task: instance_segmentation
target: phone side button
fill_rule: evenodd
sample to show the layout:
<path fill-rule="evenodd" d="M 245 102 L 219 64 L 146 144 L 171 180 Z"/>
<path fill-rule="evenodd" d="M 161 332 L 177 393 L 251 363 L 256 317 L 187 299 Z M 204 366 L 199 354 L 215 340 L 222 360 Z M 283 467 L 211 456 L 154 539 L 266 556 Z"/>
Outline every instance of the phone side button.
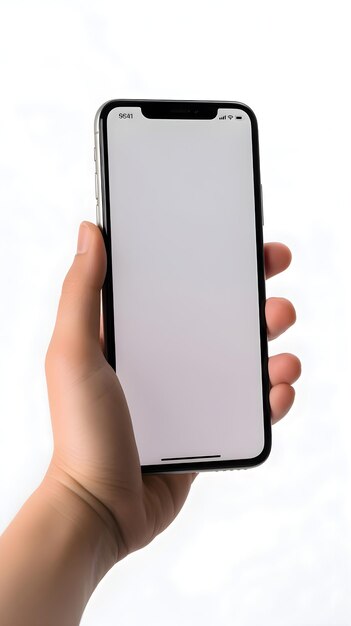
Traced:
<path fill-rule="evenodd" d="M 262 221 L 262 225 L 264 225 L 264 220 L 263 203 L 263 192 L 262 183 L 261 186 L 261 211 Z"/>
<path fill-rule="evenodd" d="M 101 220 L 99 204 L 96 204 L 96 221 L 98 225 L 102 226 L 102 222 Z"/>
<path fill-rule="evenodd" d="M 98 200 L 98 186 L 97 173 L 95 173 L 95 190 L 96 200 Z"/>

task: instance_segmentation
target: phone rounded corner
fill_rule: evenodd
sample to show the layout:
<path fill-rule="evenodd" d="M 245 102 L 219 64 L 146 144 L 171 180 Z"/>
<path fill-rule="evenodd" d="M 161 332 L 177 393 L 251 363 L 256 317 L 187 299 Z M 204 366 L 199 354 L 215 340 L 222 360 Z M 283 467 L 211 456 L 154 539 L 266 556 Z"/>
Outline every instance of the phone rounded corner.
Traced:
<path fill-rule="evenodd" d="M 99 133 L 100 122 L 102 118 L 102 113 L 104 109 L 106 106 L 110 101 L 107 101 L 100 105 L 95 114 L 94 121 L 94 130 L 95 134 L 98 133 Z"/>
<path fill-rule="evenodd" d="M 249 117 L 252 125 L 253 125 L 257 132 L 258 132 L 258 122 L 257 117 L 254 111 L 250 106 L 245 103 L 241 102 L 235 102 L 231 103 L 233 104 L 240 107 Z"/>
<path fill-rule="evenodd" d="M 267 460 L 271 453 L 272 449 L 272 442 L 271 431 L 269 428 L 269 433 L 268 431 L 265 435 L 265 439 L 263 448 L 259 454 L 253 459 L 254 463 L 254 466 L 258 466 L 261 465 Z"/>
<path fill-rule="evenodd" d="M 257 118 L 256 114 L 252 108 L 248 105 L 244 103 L 241 103 L 241 105 L 250 118 L 254 120 L 257 125 Z"/>
<path fill-rule="evenodd" d="M 108 115 L 112 109 L 116 107 L 121 101 L 121 103 L 126 101 L 122 99 L 111 99 L 106 101 L 102 104 L 100 106 L 96 112 L 94 120 L 94 129 L 95 133 L 99 133 L 100 126 L 102 122 L 107 120 Z"/>

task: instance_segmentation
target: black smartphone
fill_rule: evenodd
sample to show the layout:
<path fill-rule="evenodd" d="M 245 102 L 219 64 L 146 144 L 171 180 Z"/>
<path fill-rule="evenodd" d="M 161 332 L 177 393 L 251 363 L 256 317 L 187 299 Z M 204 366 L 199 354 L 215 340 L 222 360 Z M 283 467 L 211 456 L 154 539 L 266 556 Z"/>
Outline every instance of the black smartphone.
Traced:
<path fill-rule="evenodd" d="M 260 176 L 257 117 L 249 106 L 235 101 L 138 100 L 117 99 L 103 103 L 95 115 L 95 143 L 97 222 L 103 233 L 108 259 L 108 268 L 102 294 L 106 358 L 115 370 L 124 391 L 131 415 L 142 471 L 146 473 L 185 472 L 246 468 L 259 465 L 267 459 L 271 448 L 267 332 L 265 316 L 265 291 L 262 194 Z"/>

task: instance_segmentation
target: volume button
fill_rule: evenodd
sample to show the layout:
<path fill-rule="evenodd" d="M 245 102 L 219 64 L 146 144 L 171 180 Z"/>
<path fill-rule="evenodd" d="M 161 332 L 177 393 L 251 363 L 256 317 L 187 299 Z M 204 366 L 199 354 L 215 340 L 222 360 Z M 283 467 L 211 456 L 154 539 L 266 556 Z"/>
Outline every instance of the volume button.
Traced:
<path fill-rule="evenodd" d="M 263 192 L 262 183 L 261 186 L 261 211 L 262 221 L 262 225 L 264 225 L 264 220 L 263 203 Z"/>
<path fill-rule="evenodd" d="M 98 225 L 102 225 L 101 221 L 100 210 L 99 206 L 100 205 L 96 204 L 96 221 Z"/>
<path fill-rule="evenodd" d="M 98 200 L 98 185 L 97 174 L 95 171 L 95 190 L 96 200 Z"/>

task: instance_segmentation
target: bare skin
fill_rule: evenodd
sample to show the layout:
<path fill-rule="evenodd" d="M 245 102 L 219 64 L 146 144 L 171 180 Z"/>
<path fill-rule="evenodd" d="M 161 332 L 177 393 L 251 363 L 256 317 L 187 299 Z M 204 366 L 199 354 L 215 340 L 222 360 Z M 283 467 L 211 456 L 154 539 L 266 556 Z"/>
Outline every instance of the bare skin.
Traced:
<path fill-rule="evenodd" d="M 130 553 L 147 545 L 172 522 L 184 504 L 196 474 L 158 475 L 142 475 L 127 402 L 117 376 L 104 357 L 104 344 L 100 314 L 100 292 L 106 272 L 106 254 L 101 231 L 92 223 L 84 222 L 80 231 L 80 253 L 76 255 L 64 281 L 54 330 L 47 352 L 45 366 L 54 442 L 52 459 L 42 483 L 27 501 L 5 532 L 0 543 L 0 561 L 6 574 L 4 585 L 0 584 L 0 623 L 6 625 L 66 626 L 78 624 L 87 601 L 100 580 L 111 567 Z M 301 365 L 295 354 L 284 353 L 269 358 L 271 420 L 273 424 L 285 416 L 293 404 L 295 394 L 292 384 L 300 377 Z M 297 319 L 292 303 L 284 298 L 269 298 L 266 302 L 266 316 L 269 340 L 276 338 L 288 329 Z M 291 251 L 282 243 L 268 243 L 264 246 L 266 279 L 284 271 L 291 263 Z M 19 595 L 22 599 L 22 606 L 14 601 Z"/>

